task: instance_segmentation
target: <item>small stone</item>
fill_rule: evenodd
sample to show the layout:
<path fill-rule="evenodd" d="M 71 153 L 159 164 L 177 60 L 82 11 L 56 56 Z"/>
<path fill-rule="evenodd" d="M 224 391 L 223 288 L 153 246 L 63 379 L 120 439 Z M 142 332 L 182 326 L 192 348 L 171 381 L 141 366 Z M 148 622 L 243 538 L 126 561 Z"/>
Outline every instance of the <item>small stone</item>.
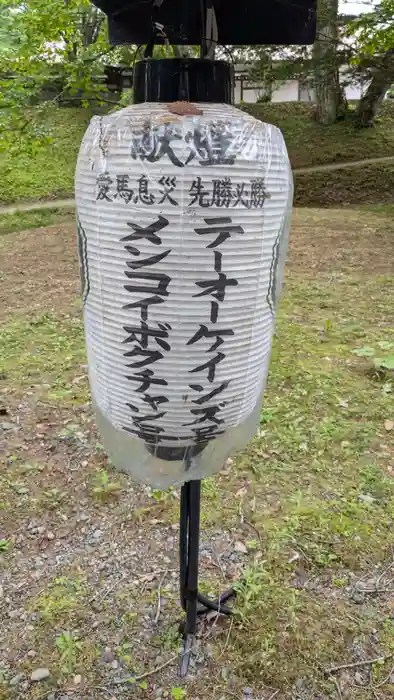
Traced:
<path fill-rule="evenodd" d="M 31 677 L 31 681 L 34 682 L 39 682 L 46 679 L 50 676 L 50 672 L 48 669 L 44 668 L 39 668 L 32 672 Z"/>
<path fill-rule="evenodd" d="M 376 502 L 376 499 L 370 494 L 359 494 L 358 499 L 358 500 L 367 504 L 371 505 Z"/>
<path fill-rule="evenodd" d="M 163 688 L 160 687 L 156 689 L 155 693 L 155 697 L 157 698 L 161 698 L 163 695 Z"/>
<path fill-rule="evenodd" d="M 156 666 L 162 665 L 164 662 L 165 661 L 162 656 L 160 656 L 160 655 L 156 657 L 155 662 Z"/>
<path fill-rule="evenodd" d="M 164 563 L 167 564 L 171 564 L 171 559 L 168 557 L 164 557 L 163 560 Z"/>
<path fill-rule="evenodd" d="M 17 494 L 20 495 L 25 495 L 29 493 L 29 489 L 26 487 L 21 487 L 17 489 Z"/>
<path fill-rule="evenodd" d="M 75 675 L 73 679 L 73 684 L 76 686 L 80 685 L 82 681 L 82 676 L 80 675 Z"/>
<path fill-rule="evenodd" d="M 243 542 L 239 541 L 237 542 L 236 542 L 234 547 L 235 551 L 243 554 L 247 554 L 248 552 L 247 548 Z"/>
<path fill-rule="evenodd" d="M 27 654 L 28 657 L 30 658 L 34 658 L 36 655 L 36 651 L 34 650 L 29 650 Z M 31 626 L 33 630 L 35 628 Z"/>
<path fill-rule="evenodd" d="M 207 658 L 212 658 L 213 656 L 213 648 L 211 644 L 206 644 L 205 649 L 205 653 Z"/>
<path fill-rule="evenodd" d="M 2 422 L 1 425 L 2 429 L 5 430 L 12 430 L 16 427 L 15 424 L 8 422 Z"/>
<path fill-rule="evenodd" d="M 52 531 L 48 531 L 46 535 L 47 539 L 47 540 L 51 541 L 55 539 L 55 536 L 53 532 Z"/>
<path fill-rule="evenodd" d="M 37 528 L 37 534 L 39 535 L 43 535 L 45 531 L 45 526 L 40 526 L 38 527 Z"/>
<path fill-rule="evenodd" d="M 362 674 L 358 672 L 356 672 L 355 675 L 355 683 L 359 686 L 365 685 L 364 684 L 364 680 Z"/>
<path fill-rule="evenodd" d="M 111 664 L 111 668 L 114 670 L 117 670 L 119 666 L 119 664 L 117 660 L 115 660 L 117 659 L 113 660 Z"/>
<path fill-rule="evenodd" d="M 22 673 L 20 673 L 16 675 L 10 680 L 9 685 L 13 687 L 17 685 L 24 679 L 24 674 Z"/>
<path fill-rule="evenodd" d="M 224 681 L 228 681 L 230 676 L 230 668 L 225 666 L 223 666 L 221 670 L 221 674 L 222 678 Z"/>
<path fill-rule="evenodd" d="M 102 530 L 98 529 L 97 529 L 93 532 L 93 536 L 95 539 L 99 539 L 101 538 L 103 534 Z"/>
<path fill-rule="evenodd" d="M 115 655 L 113 651 L 110 647 L 106 647 L 103 654 L 103 661 L 106 663 L 112 663 L 115 659 Z"/>

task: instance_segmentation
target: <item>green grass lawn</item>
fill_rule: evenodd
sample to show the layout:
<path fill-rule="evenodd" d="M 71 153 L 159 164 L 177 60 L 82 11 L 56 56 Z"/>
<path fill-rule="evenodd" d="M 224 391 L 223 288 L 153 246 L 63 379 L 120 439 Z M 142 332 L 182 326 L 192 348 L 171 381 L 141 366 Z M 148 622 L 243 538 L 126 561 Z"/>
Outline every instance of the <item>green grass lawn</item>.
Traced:
<path fill-rule="evenodd" d="M 256 117 L 277 126 L 282 130 L 287 146 L 293 168 L 298 168 L 337 162 L 345 162 L 377 157 L 394 155 L 394 106 L 390 104 L 384 105 L 375 126 L 367 129 L 355 129 L 350 114 L 349 118 L 331 126 L 319 125 L 314 118 L 315 107 L 301 103 L 279 103 L 273 104 L 244 106 L 245 109 Z"/>
<path fill-rule="evenodd" d="M 73 196 L 73 184 L 76 159 L 82 137 L 92 114 L 92 110 L 77 108 L 60 108 L 54 109 L 42 125 L 43 131 L 51 137 L 31 154 L 30 144 L 21 133 L 17 145 L 9 153 L 0 155 L 0 164 L 2 175 L 2 186 L 0 192 L 0 204 L 7 204 L 18 201 L 45 200 Z M 314 108 L 301 102 L 263 105 L 244 105 L 244 109 L 258 117 L 281 128 L 285 137 L 291 161 L 294 168 L 375 157 L 394 155 L 394 110 L 390 104 L 384 107 L 374 128 L 359 130 L 354 128 L 351 119 L 326 127 L 317 124 L 314 118 Z M 297 203 L 308 205 L 371 201 L 376 202 L 387 202 L 392 195 L 393 169 L 382 165 L 379 169 L 365 168 L 344 174 L 340 172 L 319 174 L 315 183 L 315 175 L 301 175 L 296 177 Z"/>
<path fill-rule="evenodd" d="M 295 175 L 295 205 L 304 206 L 364 205 L 365 204 L 374 205 L 394 204 L 394 161 L 393 163 L 377 164 L 333 171 L 326 171 L 311 173 L 299 174 Z"/>
<path fill-rule="evenodd" d="M 73 221 L 75 217 L 73 208 L 60 208 L 52 207 L 54 208 L 39 210 L 41 209 L 25 212 L 19 212 L 12 214 L 3 214 L 0 220 L 0 234 L 8 234 L 31 229 L 36 229 L 42 227 L 48 226 L 54 223 L 60 223 L 66 221 Z"/>
<path fill-rule="evenodd" d="M 73 195 L 73 184 L 76 159 L 82 138 L 93 112 L 87 109 L 71 108 L 57 108 L 51 110 L 42 125 L 44 137 L 41 145 L 37 144 L 31 153 L 29 140 L 24 138 L 23 132 L 20 136 L 16 147 L 8 153 L 0 154 L 0 164 L 2 175 L 2 182 L 0 198 L 0 203 L 4 205 L 18 201 L 62 198 Z M 41 123 L 39 119 L 38 129 Z"/>
<path fill-rule="evenodd" d="M 392 246 L 394 228 L 391 209 L 363 210 L 296 210 L 288 264 L 259 436 L 219 475 L 204 482 L 202 530 L 204 549 L 213 546 L 212 560 L 201 556 L 202 590 L 214 593 L 235 582 L 238 592 L 233 620 L 217 620 L 201 630 L 200 655 L 209 644 L 209 656 L 186 683 L 181 684 L 173 658 L 179 643 L 176 545 L 163 545 L 176 529 L 178 506 L 177 493 L 148 492 L 115 473 L 106 460 L 93 426 L 86 372 L 73 228 L 66 223 L 41 230 L 39 250 L 33 231 L 1 237 L 3 312 L 2 341 L 2 421 L 16 425 L 6 433 L 7 445 L 0 471 L 0 505 L 2 512 L 0 564 L 6 576 L 4 589 L 11 602 L 0 610 L 3 649 L 18 649 L 18 654 L 5 656 L 0 683 L 0 698 L 18 700 L 20 691 L 8 683 L 18 672 L 28 676 L 38 664 L 51 670 L 51 678 L 42 685 L 27 685 L 23 698 L 37 700 L 52 693 L 94 699 L 132 697 L 153 700 L 161 687 L 162 697 L 213 700 L 229 697 L 241 699 L 247 685 L 256 699 L 349 700 L 388 700 L 394 696 L 391 674 L 394 652 L 393 597 L 394 555 L 394 457 L 393 374 L 375 372 L 370 360 L 352 354 L 357 347 L 393 341 L 392 296 L 394 276 Z M 157 654 L 170 665 L 129 688 L 114 684 L 119 673 L 102 664 L 104 648 L 109 646 L 134 677 L 155 668 Z M 125 577 L 113 562 L 103 568 L 115 545 L 125 558 Z M 51 532 L 51 538 L 26 534 L 33 519 Z M 28 566 L 44 553 L 48 557 L 39 577 L 33 576 Z M 165 602 L 158 624 L 154 624 L 160 594 Z M 99 545 L 90 534 L 98 527 L 103 533 Z M 34 274 L 25 275 L 27 259 Z M 77 516 L 83 511 L 88 519 L 80 523 Z M 74 674 L 82 676 L 75 691 Z M 8 619 L 8 609 L 19 613 Z M 6 575 L 12 571 L 12 588 Z M 154 568 L 159 574 L 145 577 Z"/>

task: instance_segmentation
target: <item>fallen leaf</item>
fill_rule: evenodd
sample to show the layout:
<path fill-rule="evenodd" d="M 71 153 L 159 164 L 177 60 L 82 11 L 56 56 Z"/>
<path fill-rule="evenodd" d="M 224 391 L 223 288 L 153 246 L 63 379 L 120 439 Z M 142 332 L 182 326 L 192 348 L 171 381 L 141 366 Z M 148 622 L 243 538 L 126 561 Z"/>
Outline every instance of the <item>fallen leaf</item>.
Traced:
<path fill-rule="evenodd" d="M 394 428 L 394 421 L 390 420 L 386 420 L 384 424 L 386 431 L 392 431 Z"/>

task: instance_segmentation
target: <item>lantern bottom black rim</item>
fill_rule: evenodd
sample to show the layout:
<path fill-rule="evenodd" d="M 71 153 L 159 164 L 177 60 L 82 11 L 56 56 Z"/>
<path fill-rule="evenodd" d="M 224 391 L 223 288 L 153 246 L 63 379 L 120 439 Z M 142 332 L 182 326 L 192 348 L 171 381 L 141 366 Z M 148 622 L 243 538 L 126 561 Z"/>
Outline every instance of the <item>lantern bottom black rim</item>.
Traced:
<path fill-rule="evenodd" d="M 146 442 L 145 444 L 148 451 L 155 457 L 164 461 L 184 461 L 187 469 L 188 468 L 192 459 L 202 453 L 209 441 L 205 441 L 187 446 L 162 446 L 155 444 Z"/>

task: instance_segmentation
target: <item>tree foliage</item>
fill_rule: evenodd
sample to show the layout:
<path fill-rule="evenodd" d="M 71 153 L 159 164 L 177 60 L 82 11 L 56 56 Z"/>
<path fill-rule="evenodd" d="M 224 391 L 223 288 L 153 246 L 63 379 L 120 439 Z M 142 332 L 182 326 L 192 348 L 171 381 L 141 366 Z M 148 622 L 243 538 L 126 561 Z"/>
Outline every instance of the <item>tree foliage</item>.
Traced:
<path fill-rule="evenodd" d="M 380 0 L 379 4 L 372 9 L 356 18 L 349 25 L 349 34 L 355 36 L 357 43 L 357 50 L 360 57 L 367 55 L 372 57 L 383 54 L 387 51 L 394 47 L 394 0 Z"/>
<path fill-rule="evenodd" d="M 89 100 L 103 99 L 102 88 L 103 69 L 107 63 L 130 65 L 135 57 L 135 47 L 114 48 L 109 46 L 104 15 L 87 0 L 0 0 L 0 139 L 14 143 L 20 130 L 30 130 L 33 136 L 41 137 L 39 114 L 60 102 L 77 98 L 87 105 Z M 369 11 L 350 21 L 338 17 L 338 0 L 319 0 L 317 37 L 314 47 L 281 47 L 275 46 L 253 47 L 231 47 L 235 61 L 250 64 L 252 79 L 263 83 L 263 91 L 269 94 L 274 84 L 292 78 L 313 86 L 317 99 L 317 116 L 323 124 L 332 122 L 344 113 L 344 101 L 339 79 L 339 67 L 347 64 L 347 74 L 341 76 L 341 84 L 356 80 L 368 86 L 364 97 L 357 107 L 357 121 L 362 126 L 373 123 L 379 103 L 394 80 L 394 0 L 382 0 Z M 179 55 L 179 49 L 168 47 L 155 47 L 155 55 Z M 34 103 L 39 107 L 34 124 L 29 118 L 29 110 Z"/>
<path fill-rule="evenodd" d="M 49 3 L 44 0 L 29 0 L 23 3 L 14 0 L 4 3 L 2 14 L 6 23 L 7 31 L 15 39 L 5 52 L 0 49 L 0 74 L 3 81 L 1 106 L 6 106 L 14 101 L 28 103 L 41 87 L 51 80 L 58 80 L 62 85 L 63 91 L 82 89 L 88 94 L 94 87 L 94 75 L 102 69 L 104 56 L 110 51 L 107 39 L 104 16 L 86 0 L 53 0 Z M 11 89 L 11 94 L 6 95 L 6 88 Z"/>
<path fill-rule="evenodd" d="M 353 64 L 357 66 L 365 66 L 369 74 L 369 83 L 366 91 L 359 103 L 356 112 L 357 125 L 364 127 L 373 125 L 378 109 L 386 94 L 394 82 L 394 0 L 382 0 L 373 10 L 362 15 L 351 23 L 349 30 L 353 35 L 357 47 L 357 51 L 353 59 Z"/>
<path fill-rule="evenodd" d="M 363 87 L 366 92 L 359 102 L 356 112 L 356 122 L 360 127 L 373 124 L 379 105 L 387 91 L 394 82 L 394 0 L 382 0 L 371 9 L 355 18 L 338 15 L 338 0 L 319 0 L 317 34 L 314 46 L 280 47 L 267 47 L 245 51 L 242 57 L 252 65 L 251 78 L 258 78 L 270 85 L 290 79 L 297 79 L 313 88 L 315 92 L 317 105 L 316 115 L 319 121 L 327 124 L 345 116 L 347 107 L 344 97 L 344 88 L 348 85 L 357 84 Z"/>
<path fill-rule="evenodd" d="M 50 138 L 50 133 L 43 131 L 48 116 L 47 111 L 62 102 L 79 96 L 86 106 L 90 98 L 100 98 L 101 78 L 108 54 L 112 50 L 108 43 L 105 16 L 87 0 L 27 0 L 23 3 L 17 0 L 0 0 L 0 15 L 2 30 L 0 34 L 0 148 L 18 149 L 20 140 L 31 149 L 32 153 L 43 137 Z M 31 105 L 38 105 L 34 120 L 31 119 Z"/>

